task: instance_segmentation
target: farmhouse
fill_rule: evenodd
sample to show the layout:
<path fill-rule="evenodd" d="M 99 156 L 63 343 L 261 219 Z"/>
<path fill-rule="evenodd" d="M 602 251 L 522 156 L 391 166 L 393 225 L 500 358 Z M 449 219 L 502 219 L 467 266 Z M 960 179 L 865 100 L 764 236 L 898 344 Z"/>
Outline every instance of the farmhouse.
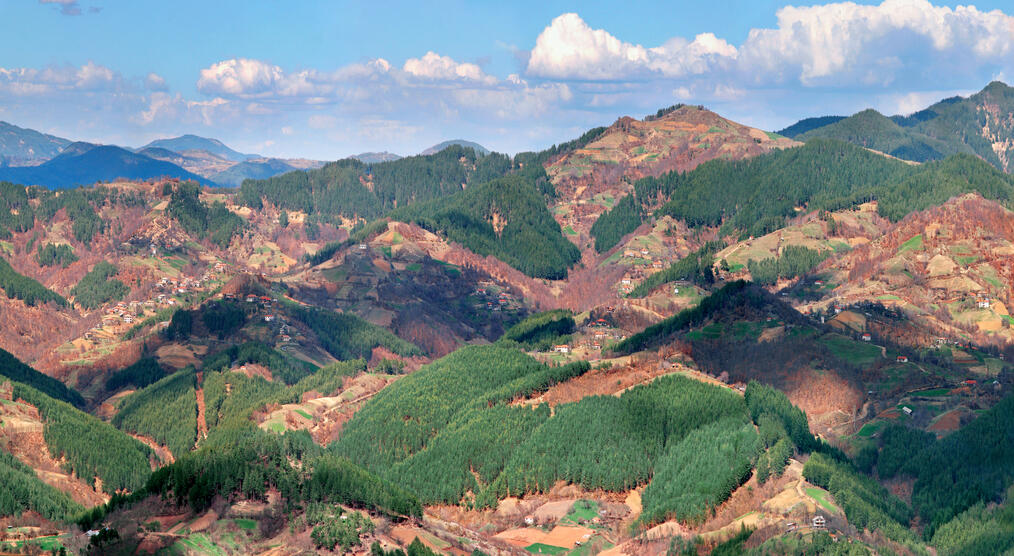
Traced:
<path fill-rule="evenodd" d="M 907 363 L 908 361 L 908 357 L 903 355 L 899 355 L 898 357 L 897 355 L 896 361 L 899 363 Z"/>
<path fill-rule="evenodd" d="M 826 519 L 821 515 L 817 515 L 812 518 L 812 527 L 818 529 L 822 529 L 826 527 Z"/>
<path fill-rule="evenodd" d="M 863 333 L 861 336 L 862 341 L 868 342 L 872 341 L 872 337 L 871 334 L 867 333 Z"/>
<path fill-rule="evenodd" d="M 570 346 L 566 344 L 562 344 L 560 345 L 555 345 L 553 349 L 554 352 L 561 353 L 569 353 L 570 351 Z"/>

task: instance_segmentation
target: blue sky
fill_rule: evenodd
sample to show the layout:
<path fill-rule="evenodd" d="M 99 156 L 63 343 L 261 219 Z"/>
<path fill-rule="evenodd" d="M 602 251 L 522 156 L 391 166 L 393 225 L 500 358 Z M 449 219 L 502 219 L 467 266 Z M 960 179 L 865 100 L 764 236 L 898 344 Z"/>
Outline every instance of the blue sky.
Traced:
<path fill-rule="evenodd" d="M 963 5 L 957 2 L 914 0 L 815 4 L 764 0 L 692 2 L 397 2 L 66 0 L 0 0 L 0 32 L 5 38 L 0 54 L 0 119 L 70 138 L 134 146 L 158 137 L 194 133 L 219 138 L 240 150 L 278 156 L 332 159 L 363 151 L 382 149 L 409 155 L 443 139 L 463 137 L 506 152 L 543 148 L 625 115 L 640 116 L 675 102 L 703 104 L 732 119 L 766 129 L 778 129 L 808 115 L 848 114 L 870 106 L 886 113 L 911 112 L 945 96 L 975 92 L 993 79 L 1007 79 L 1014 71 L 1014 10 L 995 0 Z"/>

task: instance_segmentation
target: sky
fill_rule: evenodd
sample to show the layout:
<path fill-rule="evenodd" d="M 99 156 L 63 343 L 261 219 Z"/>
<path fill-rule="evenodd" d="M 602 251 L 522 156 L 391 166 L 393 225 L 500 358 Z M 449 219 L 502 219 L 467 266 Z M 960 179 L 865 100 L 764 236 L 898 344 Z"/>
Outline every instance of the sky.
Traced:
<path fill-rule="evenodd" d="M 445 139 L 463 138 L 507 154 L 544 148 L 625 116 L 640 117 L 675 103 L 702 104 L 730 119 L 767 130 L 778 130 L 806 116 L 848 115 L 870 107 L 889 115 L 910 113 L 948 96 L 973 94 L 993 80 L 1014 80 L 1014 6 L 1008 1 L 982 0 L 973 4 L 935 0 L 895 0 L 819 3 L 754 0 L 583 2 L 550 1 L 476 2 L 457 1 L 365 2 L 298 0 L 0 0 L 0 120 L 75 140 L 132 146 L 187 133 L 217 138 L 239 151 L 270 156 L 331 160 L 366 151 L 389 151 L 408 156 Z"/>

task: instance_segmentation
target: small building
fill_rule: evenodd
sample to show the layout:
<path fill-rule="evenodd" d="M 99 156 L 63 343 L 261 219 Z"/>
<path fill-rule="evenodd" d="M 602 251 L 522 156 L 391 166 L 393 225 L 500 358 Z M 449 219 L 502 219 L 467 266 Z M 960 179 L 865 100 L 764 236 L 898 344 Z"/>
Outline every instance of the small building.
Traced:
<path fill-rule="evenodd" d="M 275 319 L 275 315 L 271 314 L 269 314 L 264 316 L 264 321 L 269 323 L 274 321 Z"/>
<path fill-rule="evenodd" d="M 909 360 L 907 356 L 903 355 L 898 355 L 896 359 L 897 363 L 908 363 Z"/>
<path fill-rule="evenodd" d="M 868 342 L 872 341 L 872 337 L 871 334 L 867 333 L 863 333 L 861 336 L 862 341 L 867 342 Z"/>
<path fill-rule="evenodd" d="M 813 528 L 820 529 L 824 529 L 826 526 L 826 521 L 825 517 L 821 515 L 818 515 L 813 517 L 811 521 Z"/>
<path fill-rule="evenodd" d="M 978 308 L 985 309 L 989 309 L 991 306 L 991 300 L 988 298 L 980 298 L 977 300 L 977 304 Z"/>
<path fill-rule="evenodd" d="M 900 409 L 907 415 L 911 415 L 913 412 L 912 408 L 911 408 L 907 406 L 904 406 Z"/>
<path fill-rule="evenodd" d="M 570 346 L 566 344 L 563 344 L 559 345 L 555 345 L 553 349 L 554 352 L 561 353 L 570 353 Z"/>

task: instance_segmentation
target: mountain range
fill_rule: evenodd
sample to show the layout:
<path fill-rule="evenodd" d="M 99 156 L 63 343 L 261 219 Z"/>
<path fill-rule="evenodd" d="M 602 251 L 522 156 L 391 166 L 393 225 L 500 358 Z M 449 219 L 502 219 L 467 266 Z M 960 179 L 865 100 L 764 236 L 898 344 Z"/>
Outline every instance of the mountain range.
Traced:
<path fill-rule="evenodd" d="M 245 156 L 211 140 L 189 137 L 131 149 L 70 142 L 41 165 L 1 168 L 51 180 L 40 190 L 0 181 L 0 524 L 0 551 L 64 548 L 78 553 L 267 553 L 639 555 L 700 554 L 1003 554 L 1014 549 L 1014 316 L 1014 178 L 1005 165 L 1011 118 L 1007 86 L 995 83 L 969 98 L 946 99 L 910 116 L 886 117 L 874 112 L 806 119 L 776 134 L 741 124 L 700 106 L 673 105 L 644 118 L 625 117 L 543 150 L 506 156 L 457 140 L 412 157 L 370 153 L 321 164 Z M 70 187 L 83 176 L 130 170 L 139 175 L 100 187 Z"/>

